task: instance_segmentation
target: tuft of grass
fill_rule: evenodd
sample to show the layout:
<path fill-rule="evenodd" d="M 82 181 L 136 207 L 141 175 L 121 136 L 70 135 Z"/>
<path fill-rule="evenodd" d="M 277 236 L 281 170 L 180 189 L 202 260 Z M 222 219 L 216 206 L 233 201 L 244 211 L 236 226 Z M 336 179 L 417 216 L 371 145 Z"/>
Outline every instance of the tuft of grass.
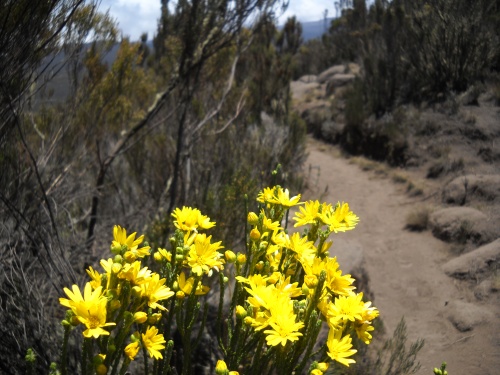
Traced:
<path fill-rule="evenodd" d="M 412 231 L 423 231 L 427 229 L 429 221 L 429 217 L 431 210 L 427 205 L 418 207 L 407 215 L 405 228 Z"/>
<path fill-rule="evenodd" d="M 392 174 L 392 180 L 394 183 L 403 184 L 407 183 L 409 181 L 409 177 L 405 174 L 401 172 L 397 171 Z"/>
<path fill-rule="evenodd" d="M 409 181 L 407 185 L 407 193 L 412 197 L 414 197 L 422 195 L 424 192 L 423 187 L 411 181 Z"/>

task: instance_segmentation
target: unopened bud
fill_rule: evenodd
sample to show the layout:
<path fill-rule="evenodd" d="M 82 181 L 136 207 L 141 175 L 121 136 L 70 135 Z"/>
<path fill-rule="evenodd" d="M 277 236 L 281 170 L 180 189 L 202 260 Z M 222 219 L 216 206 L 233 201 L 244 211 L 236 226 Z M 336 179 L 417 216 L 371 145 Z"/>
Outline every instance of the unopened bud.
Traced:
<path fill-rule="evenodd" d="M 155 252 L 153 256 L 154 256 L 154 260 L 157 262 L 161 262 L 163 258 L 162 256 L 159 252 Z"/>
<path fill-rule="evenodd" d="M 226 363 L 222 360 L 218 360 L 216 364 L 215 373 L 218 375 L 229 375 L 229 372 Z"/>
<path fill-rule="evenodd" d="M 243 306 L 239 305 L 237 305 L 236 308 L 235 313 L 236 311 L 236 316 L 241 319 L 243 319 L 247 316 L 247 312 L 245 308 Z"/>
<path fill-rule="evenodd" d="M 113 263 L 112 267 L 111 268 L 112 273 L 117 274 L 119 273 L 122 268 L 122 265 L 119 263 Z"/>
<path fill-rule="evenodd" d="M 259 271 L 261 271 L 264 267 L 264 263 L 263 261 L 259 261 L 255 266 L 255 268 Z"/>
<path fill-rule="evenodd" d="M 244 264 L 247 260 L 246 255 L 241 253 L 238 253 L 237 258 L 237 263 L 240 264 Z"/>
<path fill-rule="evenodd" d="M 253 241 L 257 241 L 261 238 L 261 234 L 257 228 L 255 228 L 250 231 L 250 239 Z"/>
<path fill-rule="evenodd" d="M 147 321 L 148 318 L 147 313 L 141 311 L 134 313 L 134 321 L 137 323 L 141 324 Z"/>
<path fill-rule="evenodd" d="M 236 260 L 236 255 L 233 251 L 229 250 L 226 250 L 224 254 L 225 256 L 226 261 L 229 263 L 234 263 Z"/>
<path fill-rule="evenodd" d="M 185 293 L 181 290 L 180 290 L 176 292 L 176 298 L 180 299 L 181 300 L 185 298 Z"/>
<path fill-rule="evenodd" d="M 106 375 L 107 373 L 107 367 L 103 364 L 101 364 L 96 367 L 96 374 L 99 375 Z"/>
<path fill-rule="evenodd" d="M 258 215 L 254 212 L 249 212 L 247 216 L 247 220 L 250 225 L 255 225 L 257 224 L 259 220 Z"/>

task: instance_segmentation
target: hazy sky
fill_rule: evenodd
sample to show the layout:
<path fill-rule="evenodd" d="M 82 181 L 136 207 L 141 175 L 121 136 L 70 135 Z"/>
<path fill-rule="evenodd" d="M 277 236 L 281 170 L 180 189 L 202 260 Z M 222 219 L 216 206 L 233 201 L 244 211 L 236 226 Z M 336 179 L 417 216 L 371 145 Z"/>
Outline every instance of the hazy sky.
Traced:
<path fill-rule="evenodd" d="M 148 32 L 148 39 L 152 39 L 153 34 L 155 33 L 160 10 L 160 0 L 101 0 L 100 11 L 109 10 L 112 17 L 117 20 L 124 36 L 130 36 L 132 40 L 137 40 L 143 32 Z M 290 4 L 286 13 L 280 18 L 280 22 L 284 22 L 287 17 L 295 14 L 300 21 L 314 21 L 322 19 L 324 10 L 328 8 L 328 17 L 335 16 L 334 0 L 290 0 Z"/>

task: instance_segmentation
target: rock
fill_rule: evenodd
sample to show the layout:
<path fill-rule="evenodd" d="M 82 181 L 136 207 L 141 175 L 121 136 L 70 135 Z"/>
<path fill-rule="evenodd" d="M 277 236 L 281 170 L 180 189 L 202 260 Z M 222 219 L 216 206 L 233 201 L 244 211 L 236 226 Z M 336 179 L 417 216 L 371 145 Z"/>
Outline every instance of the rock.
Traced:
<path fill-rule="evenodd" d="M 316 83 L 317 79 L 317 76 L 315 75 L 304 75 L 297 80 L 304 83 Z"/>
<path fill-rule="evenodd" d="M 340 137 L 344 129 L 345 125 L 344 123 L 339 123 L 332 121 L 329 120 L 324 122 L 323 123 L 321 127 L 321 137 L 325 140 L 332 143 L 338 143 L 340 139 Z"/>
<path fill-rule="evenodd" d="M 490 322 L 494 319 L 494 315 L 489 311 L 476 304 L 469 303 L 461 301 L 451 301 L 446 308 L 446 315 L 449 321 L 461 332 L 469 331 L 474 327 L 482 324 L 486 324 Z"/>
<path fill-rule="evenodd" d="M 357 76 L 360 76 L 361 70 L 360 65 L 355 63 L 348 63 L 348 71 L 353 74 Z"/>
<path fill-rule="evenodd" d="M 306 83 L 302 81 L 293 81 L 290 85 L 290 89 L 292 93 L 293 98 L 297 100 L 305 100 L 305 96 L 309 95 L 315 92 L 313 91 L 319 87 L 319 85 L 315 82 Z"/>
<path fill-rule="evenodd" d="M 336 89 L 344 86 L 352 82 L 353 82 L 356 77 L 354 74 L 336 74 L 327 80 L 326 85 L 326 95 L 329 96 L 333 94 L 334 94 Z"/>
<path fill-rule="evenodd" d="M 317 82 L 321 84 L 327 82 L 330 78 L 336 74 L 341 74 L 345 73 L 346 69 L 347 68 L 343 65 L 335 65 L 324 71 L 317 77 Z"/>
<path fill-rule="evenodd" d="M 474 288 L 474 293 L 475 297 L 479 300 L 484 300 L 489 299 L 490 295 L 494 291 L 492 287 L 492 283 L 490 279 L 485 279 L 487 280 L 484 280 L 478 285 Z"/>
<path fill-rule="evenodd" d="M 462 255 L 445 263 L 442 268 L 447 275 L 457 278 L 476 278 L 492 272 L 497 269 L 500 261 L 500 238 L 488 244 L 482 246 L 471 252 Z"/>
<path fill-rule="evenodd" d="M 442 201 L 446 203 L 458 204 L 462 205 L 473 200 L 494 201 L 499 199 L 500 195 L 500 175 L 467 175 L 458 177 L 451 181 L 444 189 L 442 193 Z"/>
<path fill-rule="evenodd" d="M 466 243 L 469 239 L 476 243 L 481 242 L 482 236 L 486 236 L 483 229 L 483 223 L 487 222 L 488 218 L 485 214 L 476 209 L 468 207 L 449 207 L 432 212 L 429 219 L 429 226 L 432 232 L 435 237 L 447 242 Z"/>

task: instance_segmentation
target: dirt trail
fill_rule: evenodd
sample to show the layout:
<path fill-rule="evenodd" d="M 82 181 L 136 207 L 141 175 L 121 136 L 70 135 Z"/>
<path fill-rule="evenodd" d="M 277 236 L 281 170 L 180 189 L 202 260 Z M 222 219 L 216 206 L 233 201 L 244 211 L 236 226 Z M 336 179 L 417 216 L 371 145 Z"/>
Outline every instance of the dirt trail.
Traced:
<path fill-rule="evenodd" d="M 433 367 L 439 367 L 442 361 L 447 361 L 450 375 L 499 374 L 500 368 L 499 337 L 494 336 L 498 330 L 484 325 L 467 332 L 459 332 L 447 318 L 446 308 L 449 301 L 460 300 L 472 302 L 471 293 L 459 283 L 445 275 L 440 266 L 452 257 L 448 245 L 434 238 L 428 231 L 421 233 L 410 232 L 404 229 L 406 215 L 421 203 L 409 197 L 389 179 L 380 177 L 371 172 L 362 171 L 358 166 L 341 157 L 336 147 L 311 139 L 307 142 L 309 155 L 305 166 L 309 169 L 310 190 L 305 194 L 304 199 L 319 199 L 328 202 L 346 201 L 360 218 L 360 223 L 354 231 L 336 235 L 331 250 L 331 255 L 338 255 L 341 268 L 348 269 L 361 258 L 370 278 L 370 288 L 374 294 L 374 305 L 379 308 L 388 335 L 392 333 L 404 315 L 408 329 L 409 343 L 418 338 L 425 338 L 425 345 L 418 357 L 422 366 L 418 374 L 431 375 Z"/>

